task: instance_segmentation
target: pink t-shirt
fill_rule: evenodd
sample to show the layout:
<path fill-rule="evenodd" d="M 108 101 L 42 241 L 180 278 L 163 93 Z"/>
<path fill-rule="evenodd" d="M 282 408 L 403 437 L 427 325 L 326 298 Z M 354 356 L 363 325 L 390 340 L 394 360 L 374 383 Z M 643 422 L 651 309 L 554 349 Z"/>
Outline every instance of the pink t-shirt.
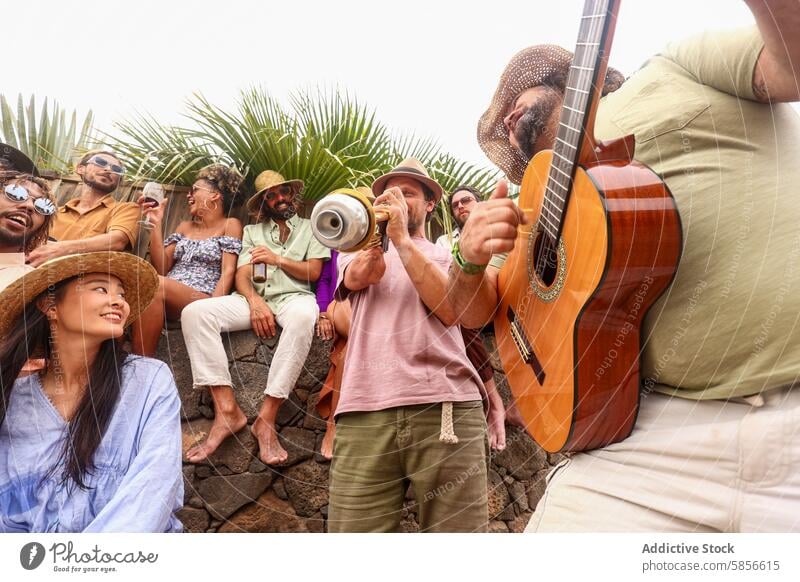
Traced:
<path fill-rule="evenodd" d="M 480 400 L 478 373 L 467 358 L 459 325 L 447 327 L 424 305 L 408 275 L 394 246 L 390 243 L 385 259 L 386 271 L 380 282 L 358 292 L 349 292 L 342 283 L 347 266 L 359 253 L 340 254 L 337 297 L 349 296 L 352 307 L 352 317 L 343 374 L 341 394 L 336 414 L 358 411 L 374 411 L 409 405 Z M 448 251 L 423 238 L 414 238 L 413 242 L 436 267 L 447 274 L 452 258 Z"/>

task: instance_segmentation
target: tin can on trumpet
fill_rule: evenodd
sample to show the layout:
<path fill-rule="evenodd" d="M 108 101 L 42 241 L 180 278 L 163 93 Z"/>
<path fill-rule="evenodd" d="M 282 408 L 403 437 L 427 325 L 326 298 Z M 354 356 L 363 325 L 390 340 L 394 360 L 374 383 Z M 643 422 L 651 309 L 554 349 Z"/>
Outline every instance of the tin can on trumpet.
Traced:
<path fill-rule="evenodd" d="M 315 205 L 310 218 L 313 234 L 323 246 L 345 252 L 353 252 L 365 248 L 376 234 L 380 234 L 384 240 L 383 245 L 385 251 L 388 240 L 385 234 L 385 223 L 388 219 L 388 213 L 375 209 L 370 199 L 357 190 L 346 188 L 334 191 L 323 198 Z"/>

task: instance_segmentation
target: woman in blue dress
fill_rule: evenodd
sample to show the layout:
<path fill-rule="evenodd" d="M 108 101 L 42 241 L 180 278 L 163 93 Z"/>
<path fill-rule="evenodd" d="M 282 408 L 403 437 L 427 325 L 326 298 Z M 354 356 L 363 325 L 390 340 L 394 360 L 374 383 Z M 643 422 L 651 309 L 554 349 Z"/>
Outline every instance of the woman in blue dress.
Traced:
<path fill-rule="evenodd" d="M 200 170 L 187 196 L 190 219 L 180 223 L 175 233 L 163 240 L 161 226 L 168 200 L 156 206 L 141 197 L 138 201 L 144 214 L 153 226 L 149 245 L 150 259 L 160 276 L 160 285 L 154 300 L 133 328 L 133 353 L 150 356 L 156 353 L 165 315 L 169 320 L 178 321 L 184 307 L 195 300 L 228 295 L 233 289 L 238 255 L 241 251 L 242 225 L 238 218 L 228 216 L 240 202 L 242 177 L 235 170 L 220 164 L 214 164 Z"/>
<path fill-rule="evenodd" d="M 175 514 L 184 502 L 181 457 L 180 403 L 172 374 L 162 361 L 127 355 L 122 344 L 124 330 L 152 299 L 159 281 L 152 267 L 137 257 L 123 253 L 101 252 L 68 256 L 49 261 L 11 284 L 0 295 L 0 486 L 0 532 L 171 532 L 183 529 Z M 47 366 L 31 375 L 19 375 L 28 357 L 43 357 Z"/>

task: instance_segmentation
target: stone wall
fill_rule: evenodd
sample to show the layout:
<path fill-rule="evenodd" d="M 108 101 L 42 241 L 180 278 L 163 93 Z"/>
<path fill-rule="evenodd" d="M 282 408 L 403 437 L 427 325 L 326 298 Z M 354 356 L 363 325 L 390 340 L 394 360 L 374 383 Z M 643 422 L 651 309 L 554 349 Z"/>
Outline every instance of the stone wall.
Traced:
<path fill-rule="evenodd" d="M 179 516 L 188 532 L 323 532 L 326 528 L 329 463 L 318 452 L 326 424 L 317 414 L 315 405 L 328 369 L 329 344 L 315 339 L 304 369 L 291 396 L 280 409 L 277 420 L 281 440 L 290 456 L 282 466 L 265 466 L 257 457 L 257 444 L 250 431 L 263 397 L 263 390 L 278 337 L 261 342 L 251 331 L 224 335 L 238 402 L 248 418 L 249 425 L 227 441 L 203 464 L 190 464 L 184 461 L 185 505 Z M 541 450 L 522 429 L 507 426 L 507 448 L 501 453 L 492 453 L 489 480 L 490 532 L 521 532 L 544 490 L 546 473 L 558 458 Z M 207 391 L 193 391 L 189 362 L 180 330 L 170 330 L 161 342 L 158 357 L 171 364 L 182 402 L 183 452 L 205 437 L 213 419 L 213 407 Z M 413 491 L 408 490 L 401 529 L 408 531 L 418 531 Z M 509 395 L 502 372 L 496 371 L 495 378 L 505 401 Z M 487 347 L 493 347 L 493 337 L 486 336 Z M 499 371 L 499 362 L 494 360 L 495 369 Z"/>

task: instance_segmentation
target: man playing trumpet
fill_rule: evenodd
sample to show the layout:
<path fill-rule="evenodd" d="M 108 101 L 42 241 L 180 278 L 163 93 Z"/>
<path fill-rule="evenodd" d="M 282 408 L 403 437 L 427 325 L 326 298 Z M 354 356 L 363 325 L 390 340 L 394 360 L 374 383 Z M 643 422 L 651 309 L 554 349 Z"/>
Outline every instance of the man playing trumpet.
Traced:
<path fill-rule="evenodd" d="M 389 213 L 386 231 L 390 243 L 386 254 L 379 245 L 341 257 L 337 299 L 350 298 L 352 318 L 342 382 L 343 388 L 337 410 L 337 427 L 331 476 L 329 531 L 389 532 L 398 530 L 407 484 L 414 484 L 420 527 L 422 531 L 487 531 L 486 425 L 479 391 L 480 377 L 468 361 L 454 312 L 446 299 L 447 272 L 452 258 L 448 252 L 425 239 L 424 226 L 443 193 L 440 185 L 429 177 L 421 163 L 411 158 L 374 182 L 376 214 Z"/>

